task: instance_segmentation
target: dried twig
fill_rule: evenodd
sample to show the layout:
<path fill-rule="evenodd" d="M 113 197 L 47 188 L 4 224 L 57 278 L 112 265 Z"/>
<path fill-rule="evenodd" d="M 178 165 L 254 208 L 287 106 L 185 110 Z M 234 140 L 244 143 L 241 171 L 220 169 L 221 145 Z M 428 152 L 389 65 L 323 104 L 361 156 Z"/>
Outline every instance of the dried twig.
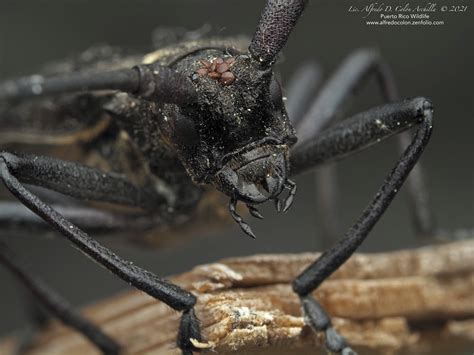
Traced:
<path fill-rule="evenodd" d="M 399 351 L 417 353 L 442 349 L 443 344 L 449 344 L 447 351 L 452 352 L 456 346 L 474 346 L 474 240 L 391 253 L 355 255 L 314 294 L 334 318 L 334 324 L 360 352 L 390 353 Z M 289 284 L 293 277 L 317 256 L 316 254 L 265 255 L 228 259 L 216 263 L 199 266 L 187 273 L 170 278 L 198 295 L 199 301 L 196 309 L 209 347 L 219 353 L 235 351 L 242 353 L 285 353 L 291 348 L 298 348 L 298 354 L 308 350 L 322 349 L 323 337 L 304 325 L 298 301 Z M 85 309 L 84 314 L 99 324 L 123 345 L 127 353 L 179 354 L 174 344 L 179 314 L 137 290 L 117 296 Z M 38 338 L 30 354 L 91 354 L 97 351 L 81 336 L 54 322 Z M 14 339 L 0 343 L 0 354 L 6 353 L 12 348 Z"/>

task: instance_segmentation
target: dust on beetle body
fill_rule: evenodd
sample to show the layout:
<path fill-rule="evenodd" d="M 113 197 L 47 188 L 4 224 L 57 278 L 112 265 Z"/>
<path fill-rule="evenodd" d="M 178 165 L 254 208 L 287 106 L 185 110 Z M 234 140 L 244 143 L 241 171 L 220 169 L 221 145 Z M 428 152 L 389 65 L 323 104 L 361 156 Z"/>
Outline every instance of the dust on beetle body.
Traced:
<path fill-rule="evenodd" d="M 258 63 L 250 56 L 235 49 L 207 48 L 189 53 L 173 63 L 172 67 L 192 80 L 198 94 L 197 101 L 180 107 L 165 104 L 160 107 L 160 114 L 168 120 L 160 120 L 160 130 L 167 133 L 166 139 L 172 144 L 187 172 L 196 184 L 210 184 L 230 197 L 230 206 L 231 216 L 237 221 L 247 235 L 253 236 L 251 229 L 236 212 L 235 206 L 239 200 L 248 206 L 252 215 L 259 214 L 255 206 L 270 200 L 274 200 L 278 210 L 287 210 L 290 206 L 296 188 L 294 183 L 288 179 L 289 169 L 289 147 L 296 142 L 295 132 L 285 110 L 280 86 L 271 70 L 261 70 Z M 289 196 L 281 203 L 278 198 L 286 188 L 290 191 Z"/>
<path fill-rule="evenodd" d="M 231 215 L 248 235 L 254 236 L 249 226 L 236 214 L 236 204 L 240 201 L 247 205 L 252 216 L 260 216 L 255 206 L 272 199 L 280 211 L 293 200 L 286 197 L 282 203 L 278 197 L 287 189 L 294 196 L 295 186 L 288 178 L 289 168 L 289 149 L 296 141 L 295 133 L 284 108 L 281 89 L 271 69 L 262 70 L 259 63 L 246 52 L 247 38 L 215 38 L 180 42 L 142 56 L 135 55 L 123 56 L 121 61 L 115 59 L 122 55 L 113 49 L 101 48 L 88 51 L 87 57 L 79 62 L 62 65 L 70 70 L 97 70 L 105 67 L 110 57 L 115 58 L 110 67 L 116 71 L 138 62 L 141 72 L 157 76 L 164 66 L 188 79 L 195 90 L 198 99 L 179 105 L 144 100 L 130 94 L 106 92 L 68 95 L 54 99 L 44 98 L 44 105 L 59 111 L 68 105 L 76 107 L 78 102 L 90 112 L 74 112 L 72 116 L 82 132 L 93 132 L 94 136 L 77 135 L 79 145 L 87 147 L 84 160 L 111 171 L 125 172 L 130 179 L 140 184 L 152 184 L 157 191 L 166 198 L 166 206 L 156 205 L 162 226 L 157 228 L 158 233 L 177 227 L 196 223 L 201 224 L 214 217 L 224 222 L 221 198 L 215 198 L 214 188 L 221 191 L 230 199 L 229 207 Z M 93 122 L 100 130 L 80 126 L 90 121 L 91 114 L 100 104 L 106 110 Z M 61 127 L 59 116 L 55 126 Z M 211 209 L 210 200 L 216 205 Z"/>

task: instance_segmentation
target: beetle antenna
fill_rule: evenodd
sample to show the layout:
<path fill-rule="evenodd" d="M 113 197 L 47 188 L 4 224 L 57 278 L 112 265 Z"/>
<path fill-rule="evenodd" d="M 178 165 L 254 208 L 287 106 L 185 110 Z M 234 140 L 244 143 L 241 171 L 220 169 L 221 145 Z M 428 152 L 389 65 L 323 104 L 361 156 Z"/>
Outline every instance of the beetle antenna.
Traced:
<path fill-rule="evenodd" d="M 249 47 L 249 51 L 251 55 L 260 65 L 263 69 L 269 68 L 275 61 L 278 54 L 285 44 L 294 26 L 304 10 L 307 0 L 267 0 L 266 4 L 263 10 L 255 33 Z"/>
<path fill-rule="evenodd" d="M 256 237 L 251 228 L 242 218 L 236 211 L 237 199 L 233 196 L 230 201 L 229 206 L 229 210 L 232 217 L 239 225 L 244 233 L 251 237 L 252 238 L 256 239 Z"/>
<path fill-rule="evenodd" d="M 151 101 L 168 103 L 183 104 L 195 101 L 196 93 L 191 83 L 186 77 L 170 68 L 155 64 L 136 66 L 132 68 L 101 72 L 95 72 L 91 71 L 70 73 L 46 78 L 41 75 L 34 75 L 0 83 L 0 100 L 23 100 L 28 98 L 86 91 L 115 90 L 132 94 Z"/>

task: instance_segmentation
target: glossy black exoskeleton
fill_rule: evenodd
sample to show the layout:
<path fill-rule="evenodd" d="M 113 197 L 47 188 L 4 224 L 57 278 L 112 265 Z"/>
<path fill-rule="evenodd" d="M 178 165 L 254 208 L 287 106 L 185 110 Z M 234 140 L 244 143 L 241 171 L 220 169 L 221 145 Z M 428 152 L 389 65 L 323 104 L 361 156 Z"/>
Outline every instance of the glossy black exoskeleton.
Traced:
<path fill-rule="evenodd" d="M 376 51 L 364 49 L 352 54 L 322 88 L 309 106 L 316 79 L 314 67 L 303 67 L 290 87 L 286 111 L 280 87 L 272 69 L 279 54 L 306 5 L 307 0 L 267 0 L 251 42 L 241 38 L 185 39 L 143 55 L 124 54 L 108 46 L 85 51 L 78 59 L 57 64 L 42 74 L 0 83 L 0 144 L 2 148 L 17 144 L 26 152 L 29 146 L 53 146 L 49 156 L 0 151 L 0 179 L 14 196 L 35 215 L 8 202 L 0 201 L 0 230 L 18 222 L 39 228 L 43 220 L 87 255 L 125 281 L 182 313 L 177 344 L 186 355 L 203 348 L 198 319 L 194 311 L 197 296 L 122 259 L 84 232 L 103 230 L 110 232 L 158 227 L 161 239 L 171 230 L 181 235 L 187 226 L 196 234 L 193 221 L 212 227 L 224 219 L 218 195 L 230 200 L 229 213 L 247 235 L 254 236 L 250 228 L 237 213 L 236 206 L 239 201 L 247 205 L 251 215 L 261 218 L 257 205 L 273 199 L 279 212 L 291 206 L 297 187 L 289 177 L 344 157 L 400 133 L 403 152 L 392 170 L 360 216 L 343 237 L 294 279 L 292 286 L 299 298 L 307 321 L 315 330 L 324 332 L 328 351 L 348 354 L 353 353 L 344 340 L 333 328 L 329 316 L 312 295 L 314 290 L 349 258 L 365 239 L 388 207 L 411 172 L 410 190 L 418 233 L 432 236 L 435 231 L 420 170 L 415 166 L 429 141 L 433 125 L 433 110 L 430 100 L 420 97 L 400 101 L 390 70 Z M 120 350 L 116 342 L 72 310 L 49 289 L 37 282 L 0 243 L 0 262 L 11 270 L 53 314 L 85 335 L 104 352 L 116 353 Z M 368 75 L 376 75 L 387 103 L 335 123 L 340 107 Z M 83 201 L 65 206 L 70 200 L 29 190 L 27 185 L 36 185 Z M 331 220 L 333 203 L 321 212 Z M 412 137 L 403 132 L 415 125 L 418 129 Z M 326 181 L 325 188 L 332 190 L 333 181 Z M 155 38 L 168 39 L 170 31 Z M 108 204 L 89 204 L 84 200 Z M 286 188 L 288 196 L 280 198 Z"/>

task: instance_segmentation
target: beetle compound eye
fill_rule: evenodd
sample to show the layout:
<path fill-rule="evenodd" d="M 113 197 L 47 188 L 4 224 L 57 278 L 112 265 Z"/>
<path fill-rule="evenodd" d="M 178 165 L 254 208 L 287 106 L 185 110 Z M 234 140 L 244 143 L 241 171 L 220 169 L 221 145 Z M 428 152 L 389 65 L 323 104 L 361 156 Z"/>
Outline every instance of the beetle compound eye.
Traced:
<path fill-rule="evenodd" d="M 199 148 L 200 142 L 200 136 L 198 130 L 194 121 L 185 116 L 180 114 L 176 114 L 173 118 L 168 121 L 169 125 L 169 130 L 168 132 L 170 141 L 183 152 L 186 156 L 190 156 L 194 155 Z"/>
<path fill-rule="evenodd" d="M 272 102 L 276 110 L 282 107 L 283 102 L 282 91 L 280 83 L 274 78 L 272 78 L 270 85 L 270 93 Z"/>

